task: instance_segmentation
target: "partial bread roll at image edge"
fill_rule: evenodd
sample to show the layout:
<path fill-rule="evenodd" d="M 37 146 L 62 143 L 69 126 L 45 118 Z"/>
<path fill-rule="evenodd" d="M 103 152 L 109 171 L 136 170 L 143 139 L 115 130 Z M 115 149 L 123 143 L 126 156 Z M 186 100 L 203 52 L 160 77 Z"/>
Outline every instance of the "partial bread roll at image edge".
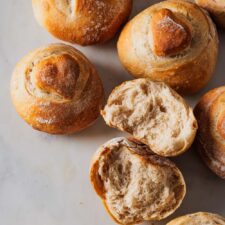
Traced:
<path fill-rule="evenodd" d="M 65 41 L 82 45 L 91 45 L 105 42 L 113 38 L 118 30 L 120 29 L 121 25 L 125 23 L 129 16 L 131 12 L 132 8 L 132 0 L 109 0 L 105 1 L 99 0 L 75 0 L 69 1 L 59 0 L 55 1 L 51 0 L 32 0 L 34 14 L 36 18 L 40 25 L 46 28 L 51 34 L 60 39 Z"/>
<path fill-rule="evenodd" d="M 218 50 L 218 35 L 214 24 L 206 11 L 202 9 L 197 5 L 188 1 L 172 0 L 170 1 L 163 1 L 153 5 L 143 11 L 126 24 L 120 35 L 117 45 L 119 58 L 123 66 L 136 78 L 149 78 L 155 81 L 161 81 L 166 83 L 181 94 L 193 94 L 197 92 L 207 85 L 213 74 L 217 62 Z"/>
<path fill-rule="evenodd" d="M 215 21 L 220 27 L 225 28 L 225 2 L 220 0 L 195 0 L 196 3 L 200 6 L 207 10 L 212 16 Z"/>
<path fill-rule="evenodd" d="M 194 109 L 194 113 L 197 119 L 199 126 L 195 142 L 195 147 L 199 152 L 206 165 L 215 173 L 221 178 L 225 179 L 225 125 L 224 127 L 225 121 L 225 109 L 224 105 L 225 93 L 225 86 L 220 87 L 210 91 L 204 95 Z"/>
<path fill-rule="evenodd" d="M 104 94 L 102 83 L 94 67 L 84 55 L 73 47 L 63 44 L 54 44 L 34 50 L 22 59 L 16 66 L 11 81 L 11 94 L 13 103 L 20 116 L 30 125 L 35 129 L 52 134 L 67 134 L 79 131 L 91 125 L 98 117 L 103 104 Z"/>
<path fill-rule="evenodd" d="M 195 137 L 198 125 L 191 108 L 187 104 L 183 98 L 165 84 L 161 82 L 154 82 L 149 79 L 141 78 L 122 83 L 113 90 L 109 97 L 106 105 L 101 113 L 107 125 L 128 133 L 133 136 L 138 140 L 149 146 L 156 154 L 167 157 L 176 156 L 188 150 L 192 144 Z"/>
<path fill-rule="evenodd" d="M 100 147 L 93 158 L 90 169 L 90 180 L 96 192 L 102 200 L 104 205 L 112 218 L 118 223 L 127 225 L 140 223 L 145 221 L 160 220 L 165 218 L 172 214 L 181 204 L 186 192 L 186 187 L 184 179 L 181 173 L 174 163 L 168 159 L 156 155 L 145 145 L 132 138 L 122 138 L 116 138 L 111 140 Z"/>
<path fill-rule="evenodd" d="M 182 216 L 175 219 L 168 223 L 166 224 L 169 225 L 204 225 L 208 224 L 209 225 L 225 225 L 225 218 L 217 214 L 210 213 L 206 212 L 197 212 L 199 213 L 195 213 Z"/>

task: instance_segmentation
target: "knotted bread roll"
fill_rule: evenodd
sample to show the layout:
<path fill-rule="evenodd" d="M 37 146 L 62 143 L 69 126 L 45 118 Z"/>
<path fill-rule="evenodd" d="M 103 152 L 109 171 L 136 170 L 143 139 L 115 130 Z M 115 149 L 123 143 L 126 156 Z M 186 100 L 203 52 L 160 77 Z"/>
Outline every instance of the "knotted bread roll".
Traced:
<path fill-rule="evenodd" d="M 225 1 L 223 0 L 195 0 L 197 4 L 209 11 L 212 15 L 218 25 L 219 25 L 224 28 L 225 28 Z"/>
<path fill-rule="evenodd" d="M 153 80 L 165 82 L 181 94 L 191 94 L 196 92 L 205 86 L 211 78 L 217 61 L 218 45 L 218 36 L 214 25 L 207 13 L 195 4 L 190 2 L 177 0 L 170 1 L 163 1 L 148 8 L 139 14 L 126 25 L 121 34 L 118 43 L 118 51 L 120 59 L 122 63 L 128 71 L 136 77 L 147 77 Z"/>
<path fill-rule="evenodd" d="M 195 137 L 197 127 L 197 123 L 192 110 L 186 103 L 185 100 L 165 84 L 160 82 L 154 82 L 149 79 L 143 78 L 125 82 L 113 90 L 104 109 L 101 113 L 104 119 L 109 126 L 114 127 L 122 131 L 125 131 L 134 136 L 138 140 L 146 144 L 157 154 L 163 156 L 176 156 L 187 150 L 191 145 Z"/>
<path fill-rule="evenodd" d="M 62 44 L 55 44 L 35 50 L 22 59 L 15 68 L 11 82 L 11 93 L 14 106 L 23 119 L 34 128 L 48 133 L 59 134 L 71 133 L 85 128 L 94 122 L 97 118 L 103 102 L 104 91 L 101 81 L 97 74 L 95 69 L 85 56 L 80 52 L 72 47 Z"/>
<path fill-rule="evenodd" d="M 132 0 L 32 0 L 33 4 L 33 8 L 35 16 L 40 25 L 44 27 L 52 34 L 56 37 L 62 40 L 83 45 L 89 45 L 93 44 L 100 43 L 107 41 L 113 37 L 120 27 L 127 19 L 131 11 L 132 7 Z"/>
<path fill-rule="evenodd" d="M 215 214 L 203 212 L 199 212 L 197 213 L 191 214 L 180 217 L 173 220 L 166 225 L 225 225 L 225 218 L 222 217 L 222 216 Z"/>
<path fill-rule="evenodd" d="M 199 129 L 197 133 L 196 146 L 201 154 L 202 158 L 210 169 L 219 176 L 225 180 L 225 86 L 221 87 L 217 88 L 210 91 L 201 98 L 194 111 L 196 117 L 199 125 Z"/>
<path fill-rule="evenodd" d="M 95 190 L 102 200 L 108 212 L 117 223 L 122 224 L 136 224 L 148 220 L 160 220 L 170 215 L 179 207 L 182 202 L 186 192 L 186 187 L 185 182 L 181 173 L 174 163 L 167 159 L 153 154 L 149 148 L 145 145 L 132 139 L 122 138 L 117 138 L 108 142 L 99 148 L 92 162 L 90 170 L 90 179 Z"/>

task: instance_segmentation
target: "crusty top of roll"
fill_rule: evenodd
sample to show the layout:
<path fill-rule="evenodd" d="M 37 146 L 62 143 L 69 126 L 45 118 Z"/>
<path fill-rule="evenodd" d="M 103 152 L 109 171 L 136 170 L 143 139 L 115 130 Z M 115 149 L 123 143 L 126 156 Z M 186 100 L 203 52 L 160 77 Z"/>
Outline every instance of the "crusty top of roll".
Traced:
<path fill-rule="evenodd" d="M 71 0 L 67 1 L 63 0 L 33 0 L 33 7 L 35 15 L 40 24 L 45 27 L 55 36 L 63 40 L 83 45 L 87 45 L 94 44 L 107 41 L 112 38 L 119 28 L 125 21 L 128 17 L 131 11 L 132 7 L 132 0 Z"/>
<path fill-rule="evenodd" d="M 191 42 L 192 36 L 191 30 L 187 24 L 174 13 L 170 10 L 165 8 L 163 8 L 155 12 L 155 13 L 152 17 L 151 25 L 153 40 L 153 50 L 155 55 L 160 56 L 175 55 L 184 50 L 189 46 Z"/>
<path fill-rule="evenodd" d="M 80 68 L 78 63 L 70 55 L 66 54 L 61 55 L 56 55 L 52 57 L 45 59 L 41 61 L 34 67 L 33 72 L 33 77 L 35 83 L 36 81 L 36 85 L 41 91 L 45 90 L 45 92 L 54 94 L 59 97 L 70 100 L 73 99 L 76 88 L 76 83 L 79 77 L 80 72 Z"/>
<path fill-rule="evenodd" d="M 11 90 L 13 102 L 19 114 L 30 124 L 37 129 L 51 133 L 70 133 L 84 128 L 94 121 L 98 116 L 103 100 L 103 89 L 101 81 L 92 65 L 82 53 L 70 46 L 62 44 L 53 44 L 46 47 L 40 48 L 32 52 L 22 59 L 17 65 L 12 77 Z"/>
<path fill-rule="evenodd" d="M 211 39 L 217 39 L 216 31 L 212 22 L 205 12 L 205 11 L 195 4 L 187 1 L 173 0 L 163 1 L 153 5 L 140 13 L 129 22 L 122 32 L 118 44 L 118 49 L 120 57 L 126 67 L 126 63 L 133 61 L 137 69 L 136 74 L 143 74 L 147 71 L 153 71 L 151 72 L 173 69 L 187 63 L 202 54 Z M 133 67 L 133 72 L 136 70 Z"/>
<path fill-rule="evenodd" d="M 225 225 L 225 218 L 219 215 L 205 212 L 200 212 L 192 214 L 191 214 L 180 217 L 173 220 L 166 225 Z"/>
<path fill-rule="evenodd" d="M 108 125 L 130 133 L 137 139 L 145 143 L 156 153 L 163 156 L 175 156 L 180 154 L 189 148 L 192 143 L 196 133 L 197 127 L 197 123 L 193 115 L 192 109 L 186 104 L 183 98 L 165 84 L 158 82 L 154 82 L 149 79 L 142 78 L 129 81 L 123 83 L 119 86 L 115 88 L 109 97 L 107 104 L 101 113 Z"/>
<path fill-rule="evenodd" d="M 225 180 L 225 103 L 225 86 L 221 87 L 217 88 L 210 91 L 204 95 L 196 106 L 194 112 L 199 124 L 199 128 L 196 141 L 197 141 L 198 145 L 197 145 L 203 158 L 208 166 L 219 176 Z"/>
<path fill-rule="evenodd" d="M 121 138 L 117 138 L 108 142 L 100 147 L 94 158 L 91 166 L 90 175 L 91 181 L 96 191 L 102 199 L 107 209 L 113 218 L 117 222 L 121 224 L 134 224 L 142 222 L 145 220 L 160 220 L 170 215 L 178 208 L 182 201 L 186 192 L 185 183 L 182 175 L 178 168 L 168 159 L 155 155 L 147 146 L 133 139 Z"/>

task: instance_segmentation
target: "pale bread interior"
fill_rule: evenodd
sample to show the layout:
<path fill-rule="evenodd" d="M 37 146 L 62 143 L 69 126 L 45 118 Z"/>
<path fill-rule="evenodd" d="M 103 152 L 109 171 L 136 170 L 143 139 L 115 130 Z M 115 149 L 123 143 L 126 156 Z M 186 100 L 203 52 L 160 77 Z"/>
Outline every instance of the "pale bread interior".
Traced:
<path fill-rule="evenodd" d="M 107 104 L 102 112 L 102 114 L 107 124 L 111 126 L 127 132 L 133 135 L 134 137 L 148 145 L 156 153 L 163 156 L 176 156 L 189 148 L 192 143 L 196 133 L 197 127 L 197 123 L 194 117 L 192 110 L 178 94 L 166 85 L 163 83 L 153 82 L 148 79 L 136 79 L 136 80 L 125 82 L 114 90 L 110 96 Z"/>
<path fill-rule="evenodd" d="M 105 152 L 98 157 L 98 168 L 95 175 L 100 181 L 101 187 L 105 204 L 109 211 L 116 220 L 122 224 L 133 224 L 147 220 L 158 220 L 164 218 L 172 213 L 180 204 L 185 194 L 185 186 L 182 175 L 172 162 L 164 158 L 144 152 L 144 148 L 138 150 L 134 142 L 127 141 L 127 139 L 121 139 L 119 143 L 116 138 L 115 141 L 105 146 Z M 139 154 L 136 154 L 136 149 Z"/>

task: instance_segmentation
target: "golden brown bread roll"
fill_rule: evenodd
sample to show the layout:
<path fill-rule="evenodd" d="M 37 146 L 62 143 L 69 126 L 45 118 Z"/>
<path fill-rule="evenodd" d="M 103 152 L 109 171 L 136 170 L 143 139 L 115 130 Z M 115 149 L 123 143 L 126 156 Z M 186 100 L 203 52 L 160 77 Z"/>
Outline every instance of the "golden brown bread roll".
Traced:
<path fill-rule="evenodd" d="M 225 225 L 225 218 L 219 215 L 205 212 L 199 212 L 197 213 L 191 214 L 180 217 L 175 219 L 168 223 L 166 224 L 169 225 Z"/>
<path fill-rule="evenodd" d="M 196 146 L 201 154 L 202 158 L 210 169 L 219 176 L 225 180 L 225 104 L 224 106 L 225 98 L 225 86 L 221 87 L 217 88 L 210 91 L 201 98 L 199 102 L 196 106 L 194 110 L 195 115 L 197 119 L 199 125 L 199 129 L 197 133 Z"/>
<path fill-rule="evenodd" d="M 209 11 L 212 15 L 218 25 L 219 25 L 224 28 L 225 28 L 225 1 L 223 0 L 195 0 L 197 4 Z"/>
<path fill-rule="evenodd" d="M 91 182 L 96 192 L 102 200 L 108 212 L 117 223 L 122 224 L 134 224 L 142 222 L 146 220 L 160 220 L 167 217 L 173 213 L 181 204 L 186 192 L 186 186 L 183 177 L 181 173 L 174 163 L 167 159 L 156 155 L 145 145 L 133 139 L 128 138 L 115 138 L 99 148 L 95 155 L 90 168 L 90 176 Z"/>
<path fill-rule="evenodd" d="M 149 78 L 155 81 L 161 81 L 165 82 L 181 94 L 191 94 L 197 92 L 207 84 L 213 73 L 216 64 L 218 51 L 218 35 L 214 25 L 207 13 L 195 4 L 190 2 L 177 0 L 163 1 L 148 8 L 139 14 L 126 25 L 119 38 L 118 45 L 118 52 L 120 60 L 126 69 L 136 78 L 145 77 Z"/>
<path fill-rule="evenodd" d="M 146 144 L 157 154 L 163 156 L 176 156 L 187 150 L 191 145 L 195 137 L 197 127 L 197 123 L 192 110 L 187 104 L 183 98 L 165 84 L 160 82 L 154 82 L 146 78 L 141 78 L 125 82 L 114 89 L 110 95 L 106 105 L 101 112 L 104 119 L 109 126 L 116 128 L 122 131 L 125 131 L 134 136 L 138 140 Z"/>
<path fill-rule="evenodd" d="M 63 0 L 32 0 L 33 4 L 33 8 L 35 16 L 40 25 L 44 27 L 52 34 L 56 37 L 62 40 L 83 45 L 89 45 L 93 44 L 100 43 L 110 40 L 115 34 L 123 23 L 127 20 L 132 8 L 132 0 L 71 0 L 67 1 Z"/>
<path fill-rule="evenodd" d="M 103 102 L 104 91 L 101 81 L 97 74 L 95 69 L 85 56 L 80 52 L 72 47 L 62 44 L 55 44 L 42 48 L 36 49 L 22 59 L 15 68 L 11 82 L 11 92 L 13 103 L 17 111 L 24 120 L 34 128 L 38 130 L 53 134 L 62 134 L 75 132 L 85 128 L 94 122 L 97 118 Z"/>

